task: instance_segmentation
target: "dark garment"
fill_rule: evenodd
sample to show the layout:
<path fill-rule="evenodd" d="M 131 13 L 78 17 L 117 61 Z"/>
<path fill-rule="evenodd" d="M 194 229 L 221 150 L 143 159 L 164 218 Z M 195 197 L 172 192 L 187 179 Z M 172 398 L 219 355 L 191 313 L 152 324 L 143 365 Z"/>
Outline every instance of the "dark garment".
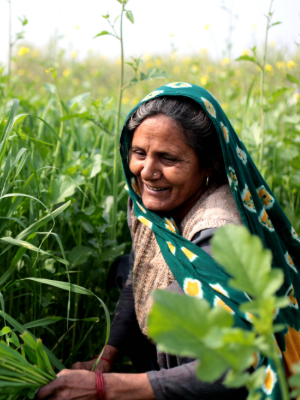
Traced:
<path fill-rule="evenodd" d="M 197 361 L 193 359 L 175 356 L 157 351 L 156 346 L 150 342 L 146 336 L 142 334 L 138 324 L 135 312 L 132 284 L 132 270 L 134 254 L 132 253 L 130 259 L 131 263 L 129 276 L 124 287 L 121 292 L 120 298 L 115 311 L 115 316 L 111 326 L 111 333 L 108 344 L 117 348 L 124 354 L 130 357 L 137 372 L 146 372 L 155 396 L 157 400 L 213 400 L 222 398 L 222 400 L 243 400 L 247 398 L 247 393 L 246 389 L 229 389 L 224 386 L 221 379 L 213 383 L 205 383 L 198 380 L 195 372 Z M 211 255 L 211 248 L 210 241 L 216 229 L 206 229 L 195 234 L 191 241 Z M 175 280 L 167 289 L 175 292 L 185 294 Z"/>

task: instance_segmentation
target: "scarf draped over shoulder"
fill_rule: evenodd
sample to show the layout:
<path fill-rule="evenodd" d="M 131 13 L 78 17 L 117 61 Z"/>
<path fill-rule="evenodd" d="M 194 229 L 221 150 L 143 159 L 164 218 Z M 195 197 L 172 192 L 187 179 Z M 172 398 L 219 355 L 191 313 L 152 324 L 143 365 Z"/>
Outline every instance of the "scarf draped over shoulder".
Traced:
<path fill-rule="evenodd" d="M 236 219 L 229 223 L 243 223 L 251 233 L 260 237 L 264 247 L 270 249 L 273 255 L 272 268 L 279 268 L 283 270 L 285 277 L 284 283 L 277 293 L 280 296 L 289 296 L 292 300 L 289 306 L 278 311 L 273 323 L 284 324 L 286 328 L 275 335 L 287 369 L 291 369 L 292 362 L 300 361 L 300 313 L 299 309 L 300 291 L 300 238 L 290 223 L 269 187 L 257 169 L 246 148 L 236 133 L 218 102 L 207 90 L 192 84 L 181 82 L 174 82 L 163 86 L 147 95 L 128 115 L 121 136 L 121 154 L 126 183 L 126 189 L 133 202 L 136 258 L 134 269 L 134 288 L 137 314 L 141 328 L 145 331 L 147 313 L 151 307 L 150 292 L 157 287 L 166 287 L 174 278 L 187 294 L 206 299 L 213 306 L 223 303 L 233 315 L 237 326 L 247 329 L 252 329 L 247 317 L 239 309 L 239 304 L 250 300 L 246 293 L 239 292 L 228 285 L 229 277 L 213 258 L 191 241 L 194 233 L 209 226 L 206 222 L 202 225 L 201 212 L 204 202 L 214 198 L 214 194 L 209 195 L 205 192 L 181 224 L 181 231 L 177 228 L 172 218 L 165 218 L 145 208 L 141 198 L 135 178 L 129 168 L 130 137 L 126 125 L 129 118 L 142 103 L 161 96 L 182 96 L 193 100 L 201 106 L 213 123 L 221 146 L 231 194 L 235 206 L 230 209 L 234 214 Z M 267 383 L 269 388 L 261 387 L 262 399 L 279 400 L 281 396 L 275 364 L 266 357 L 261 357 L 257 367 L 264 365 L 268 367 L 272 381 Z M 214 214 L 206 203 L 205 220 L 210 220 L 214 228 L 228 222 L 227 216 L 221 223 L 221 215 L 214 221 Z"/>

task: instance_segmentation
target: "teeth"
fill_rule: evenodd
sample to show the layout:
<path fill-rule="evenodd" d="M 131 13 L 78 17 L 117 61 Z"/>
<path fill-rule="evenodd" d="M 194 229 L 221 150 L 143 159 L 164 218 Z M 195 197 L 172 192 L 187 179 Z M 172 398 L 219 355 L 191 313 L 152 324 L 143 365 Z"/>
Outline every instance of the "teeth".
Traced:
<path fill-rule="evenodd" d="M 159 188 L 151 187 L 147 185 L 149 189 L 150 188 L 151 190 L 160 191 L 167 189 L 165 188 Z"/>

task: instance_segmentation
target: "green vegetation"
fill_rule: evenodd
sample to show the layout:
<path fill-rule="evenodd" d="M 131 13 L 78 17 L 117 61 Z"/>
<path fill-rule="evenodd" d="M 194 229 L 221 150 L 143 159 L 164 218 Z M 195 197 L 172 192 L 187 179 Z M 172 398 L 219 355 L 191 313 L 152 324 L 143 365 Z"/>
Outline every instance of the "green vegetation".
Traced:
<path fill-rule="evenodd" d="M 246 50 L 240 63 L 226 57 L 220 61 L 213 60 L 205 49 L 190 57 L 179 57 L 174 49 L 169 56 L 146 55 L 142 58 L 133 59 L 121 53 L 121 59 L 113 60 L 91 54 L 83 61 L 78 60 L 75 51 L 70 55 L 58 49 L 56 41 L 43 51 L 24 44 L 18 47 L 11 41 L 11 57 L 8 70 L 0 66 L 0 258 L 1 326 L 8 324 L 19 333 L 29 330 L 35 337 L 41 337 L 49 350 L 49 361 L 58 369 L 69 367 L 77 360 L 83 361 L 100 352 L 109 332 L 106 327 L 109 313 L 98 306 L 101 298 L 112 314 L 118 295 L 117 291 L 106 292 L 106 278 L 113 259 L 130 250 L 130 236 L 126 223 L 126 206 L 127 200 L 118 153 L 118 140 L 123 122 L 128 111 L 149 92 L 168 81 L 185 81 L 204 86 L 218 99 L 235 129 L 244 142 L 256 163 L 261 163 L 261 171 L 296 230 L 300 231 L 300 92 L 300 52 L 297 46 L 291 54 L 272 45 L 260 55 L 259 49 Z M 134 23 L 133 14 L 127 8 L 127 3 L 119 0 L 121 16 L 114 27 L 109 16 L 105 15 L 101 28 L 108 29 L 104 23 L 112 24 L 108 31 L 101 31 L 96 40 L 106 40 L 105 35 L 111 33 L 123 44 L 122 23 Z M 267 58 L 260 67 L 256 64 L 265 54 Z M 25 18 L 21 24 L 25 27 L 28 22 Z M 255 345 L 250 334 L 251 346 Z"/>
<path fill-rule="evenodd" d="M 261 366 L 251 373 L 245 371 L 258 364 L 258 357 L 264 356 L 273 361 L 277 371 L 283 400 L 289 400 L 289 391 L 282 362 L 280 358 L 274 334 L 286 327 L 279 325 L 273 325 L 273 310 L 289 306 L 289 301 L 287 297 L 276 297 L 275 293 L 283 283 L 284 279 L 283 271 L 276 269 L 270 270 L 272 256 L 270 251 L 263 248 L 261 241 L 257 236 L 251 235 L 245 227 L 229 225 L 218 229 L 212 240 L 212 252 L 214 257 L 232 278 L 228 283 L 234 288 L 243 292 L 247 291 L 252 300 L 240 305 L 240 312 L 245 313 L 252 326 L 252 331 L 234 327 L 234 318 L 228 311 L 227 306 L 211 308 L 208 302 L 204 299 L 199 299 L 165 291 L 158 291 L 154 294 L 155 302 L 149 318 L 149 334 L 158 344 L 160 349 L 167 353 L 196 358 L 201 360 L 197 368 L 197 376 L 203 381 L 213 382 L 227 372 L 224 383 L 229 387 L 235 387 L 246 386 L 249 392 L 247 400 L 260 400 L 263 395 L 256 390 L 269 381 L 268 367 Z M 299 375 L 295 375 L 291 384 L 299 387 Z"/>

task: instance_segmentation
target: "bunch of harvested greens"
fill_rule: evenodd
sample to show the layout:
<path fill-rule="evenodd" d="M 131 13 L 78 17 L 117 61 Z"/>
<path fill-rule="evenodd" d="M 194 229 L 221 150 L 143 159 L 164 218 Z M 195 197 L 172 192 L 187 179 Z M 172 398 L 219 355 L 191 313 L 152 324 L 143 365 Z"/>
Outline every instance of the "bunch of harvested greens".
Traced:
<path fill-rule="evenodd" d="M 1 336 L 6 335 L 6 342 L 0 341 L 0 400 L 17 400 L 33 399 L 38 389 L 56 378 L 56 375 L 53 370 L 47 355 L 42 346 L 42 340 L 34 338 L 29 332 L 25 332 L 19 337 L 25 342 L 21 346 L 17 335 L 8 327 L 4 327 L 1 332 Z M 10 344 L 16 347 L 14 349 Z"/>

